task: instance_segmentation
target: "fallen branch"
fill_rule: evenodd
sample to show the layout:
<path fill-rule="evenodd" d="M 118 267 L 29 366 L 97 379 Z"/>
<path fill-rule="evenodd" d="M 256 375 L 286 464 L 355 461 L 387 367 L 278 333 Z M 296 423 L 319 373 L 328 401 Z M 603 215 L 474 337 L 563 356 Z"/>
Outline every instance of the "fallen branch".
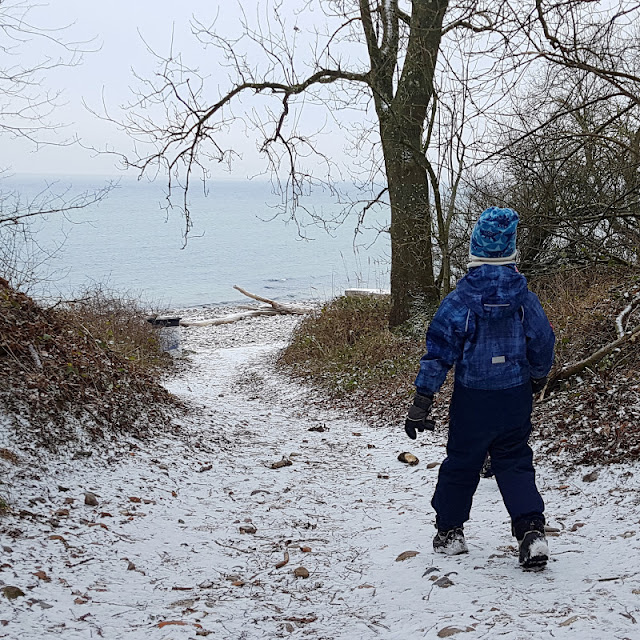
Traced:
<path fill-rule="evenodd" d="M 625 321 L 634 309 L 634 308 L 640 304 L 640 294 L 635 296 L 635 297 L 630 303 L 619 315 L 616 319 L 616 327 L 619 338 L 625 335 L 624 324 Z"/>
<path fill-rule="evenodd" d="M 560 380 L 566 379 L 598 363 L 608 355 L 628 342 L 633 341 L 640 336 L 640 325 L 629 332 L 624 334 L 614 341 L 602 347 L 586 358 L 576 363 L 564 366 L 558 371 L 550 376 L 548 387 Z"/>
<path fill-rule="evenodd" d="M 254 308 L 243 306 L 239 307 L 247 310 L 218 318 L 199 320 L 180 319 L 180 326 L 210 326 L 228 324 L 249 318 L 260 316 L 285 315 L 286 314 L 301 315 L 309 313 L 309 309 L 301 307 L 286 305 L 251 293 L 234 284 L 233 288 L 250 298 L 270 305 L 270 307 Z"/>
<path fill-rule="evenodd" d="M 274 568 L 279 569 L 285 566 L 289 561 L 289 554 L 286 550 L 284 553 L 284 559 L 276 564 Z"/>
<path fill-rule="evenodd" d="M 204 326 L 230 324 L 242 320 L 253 317 L 269 315 L 270 316 L 279 315 L 279 312 L 274 309 L 263 308 L 265 309 L 254 309 L 249 311 L 245 311 L 217 318 L 202 320 L 196 320 L 180 319 L 180 326 Z"/>

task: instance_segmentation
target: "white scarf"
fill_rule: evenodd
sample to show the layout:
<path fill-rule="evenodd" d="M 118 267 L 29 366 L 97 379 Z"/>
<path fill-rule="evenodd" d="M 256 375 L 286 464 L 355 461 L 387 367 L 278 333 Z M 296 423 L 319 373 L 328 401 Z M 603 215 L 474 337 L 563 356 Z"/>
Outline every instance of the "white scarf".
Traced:
<path fill-rule="evenodd" d="M 503 266 L 516 263 L 516 259 L 517 251 L 509 256 L 496 258 L 480 257 L 469 254 L 470 261 L 467 265 L 467 269 L 480 266 L 485 264 L 499 266 Z"/>

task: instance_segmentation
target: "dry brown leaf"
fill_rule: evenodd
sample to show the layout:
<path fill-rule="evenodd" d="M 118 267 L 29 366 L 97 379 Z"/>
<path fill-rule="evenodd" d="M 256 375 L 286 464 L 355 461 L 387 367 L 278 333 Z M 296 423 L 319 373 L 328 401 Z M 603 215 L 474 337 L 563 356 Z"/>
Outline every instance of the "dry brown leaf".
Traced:
<path fill-rule="evenodd" d="M 396 558 L 396 562 L 403 561 L 410 558 L 417 556 L 421 552 L 415 551 L 413 551 L 409 550 L 402 553 Z"/>
<path fill-rule="evenodd" d="M 42 570 L 33 573 L 33 575 L 37 577 L 39 579 L 45 582 L 50 582 L 51 578 Z"/>

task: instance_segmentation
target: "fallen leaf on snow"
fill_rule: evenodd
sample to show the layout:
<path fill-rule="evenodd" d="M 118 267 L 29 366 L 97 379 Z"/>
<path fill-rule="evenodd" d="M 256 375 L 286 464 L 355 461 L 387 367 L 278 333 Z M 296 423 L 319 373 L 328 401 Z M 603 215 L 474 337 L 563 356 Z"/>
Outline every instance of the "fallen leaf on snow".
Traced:
<path fill-rule="evenodd" d="M 39 579 L 45 582 L 51 582 L 51 578 L 43 571 L 41 570 L 33 573 L 33 575 L 37 577 Z"/>
<path fill-rule="evenodd" d="M 301 578 L 305 578 L 305 579 L 309 577 L 309 572 L 306 568 L 301 566 L 301 567 L 296 568 L 294 571 L 294 576 L 297 577 Z"/>
<path fill-rule="evenodd" d="M 302 617 L 292 616 L 284 619 L 287 621 L 293 622 L 301 624 L 306 624 L 314 622 L 317 620 L 317 616 L 311 615 L 306 617 Z"/>
<path fill-rule="evenodd" d="M 409 551 L 402 552 L 396 559 L 395 561 L 398 562 L 417 556 L 420 552 L 416 551 L 409 550 Z"/>
<path fill-rule="evenodd" d="M 255 534 L 257 530 L 255 526 L 253 525 L 243 525 L 239 527 L 239 529 L 240 533 L 245 534 Z"/>
<path fill-rule="evenodd" d="M 465 629 L 449 626 L 438 631 L 437 635 L 439 638 L 443 638 L 450 637 L 456 634 L 461 633 L 474 631 L 473 627 L 466 627 Z"/>
<path fill-rule="evenodd" d="M 437 462 L 430 462 L 432 463 L 428 463 L 426 466 L 427 469 L 431 469 L 437 467 L 441 463 Z"/>
<path fill-rule="evenodd" d="M 597 480 L 598 478 L 598 472 L 599 471 L 595 470 L 583 476 L 582 479 L 583 482 L 593 482 Z"/>
<path fill-rule="evenodd" d="M 195 623 L 186 622 L 184 621 L 173 620 L 169 621 L 164 621 L 157 624 L 157 628 L 163 628 L 167 626 L 187 626 L 192 625 L 199 629 L 202 629 L 202 625 Z"/>
<path fill-rule="evenodd" d="M 559 624 L 559 626 L 564 627 L 569 626 L 575 622 L 580 618 L 576 615 L 571 617 Z"/>
<path fill-rule="evenodd" d="M 304 553 L 309 553 L 313 550 L 309 547 L 307 546 L 302 546 L 301 548 L 300 546 L 300 551 Z"/>

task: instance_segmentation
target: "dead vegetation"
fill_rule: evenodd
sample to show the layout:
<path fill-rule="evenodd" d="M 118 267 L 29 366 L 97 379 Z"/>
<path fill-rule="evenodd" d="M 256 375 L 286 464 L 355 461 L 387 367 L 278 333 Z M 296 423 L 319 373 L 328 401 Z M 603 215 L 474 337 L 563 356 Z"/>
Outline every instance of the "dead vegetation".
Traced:
<path fill-rule="evenodd" d="M 390 332 L 387 326 L 388 302 L 370 298 L 339 298 L 324 307 L 318 315 L 307 318 L 298 326 L 291 343 L 280 356 L 280 365 L 315 386 L 323 399 L 328 397 L 333 405 L 355 410 L 385 428 L 404 419 L 424 345 L 424 334 L 414 338 L 411 332 Z M 640 352 L 636 340 L 629 340 L 594 365 L 568 379 L 555 382 L 545 398 L 535 406 L 536 437 L 547 451 L 566 454 L 572 460 L 585 463 L 616 462 L 638 458 L 640 454 Z M 555 373 L 564 366 L 581 360 L 618 338 L 616 319 L 640 291 L 640 271 L 615 267 L 601 267 L 567 271 L 535 280 L 530 286 L 539 296 L 555 329 L 557 339 Z M 446 421 L 446 408 L 451 390 L 450 375 L 435 403 L 434 414 L 441 427 Z M 625 332 L 640 324 L 640 310 L 636 307 L 625 319 Z"/>
<path fill-rule="evenodd" d="M 303 379 L 320 389 L 330 397 L 334 406 L 357 407 L 367 415 L 382 421 L 396 419 L 399 407 L 405 407 L 411 396 L 419 359 L 423 352 L 422 342 L 408 333 L 389 331 L 388 324 L 390 303 L 386 298 L 366 297 L 340 297 L 325 305 L 317 314 L 306 317 L 296 328 L 290 344 L 281 354 L 279 364 L 295 376 Z"/>
<path fill-rule="evenodd" d="M 106 432 L 144 435 L 151 424 L 166 423 L 175 400 L 156 380 L 158 371 L 166 364 L 152 327 L 144 321 L 144 312 L 129 301 L 108 296 L 101 290 L 85 296 L 78 302 L 55 308 L 44 309 L 29 297 L 12 289 L 5 280 L 0 279 L 0 407 L 21 438 L 52 448 L 79 436 L 79 431 L 91 437 L 101 437 Z"/>

